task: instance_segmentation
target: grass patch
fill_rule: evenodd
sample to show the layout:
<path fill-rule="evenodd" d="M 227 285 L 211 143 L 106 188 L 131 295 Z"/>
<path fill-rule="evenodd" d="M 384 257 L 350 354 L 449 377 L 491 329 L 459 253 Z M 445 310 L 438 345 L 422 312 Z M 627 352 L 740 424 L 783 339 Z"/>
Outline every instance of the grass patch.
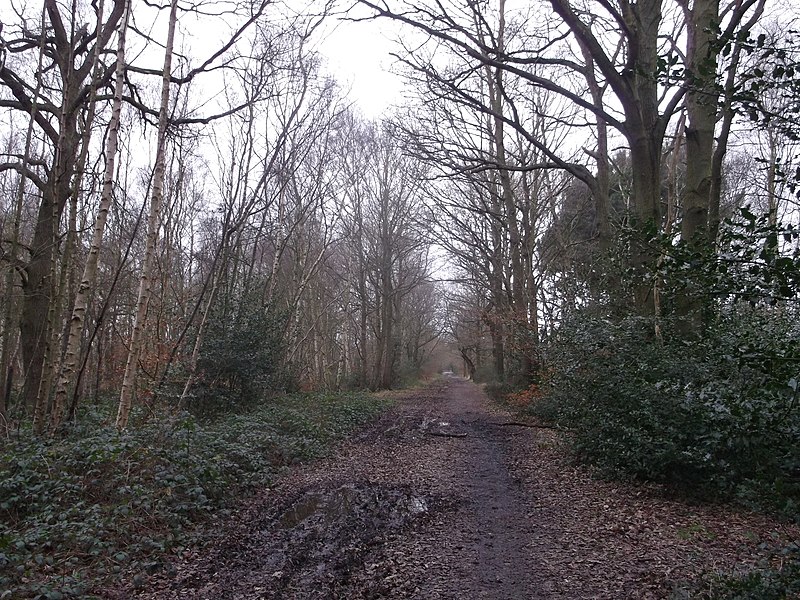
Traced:
<path fill-rule="evenodd" d="M 29 438 L 9 440 L 0 447 L 0 598 L 53 598 L 86 597 L 87 591 L 95 584 L 132 569 L 147 569 L 165 553 L 176 552 L 196 540 L 191 529 L 214 514 L 224 516 L 243 494 L 271 481 L 290 465 L 325 455 L 332 445 L 389 405 L 389 401 L 361 393 L 333 394 L 295 394 L 275 399 L 245 414 L 229 415 L 203 426 L 188 414 L 167 423 L 152 422 L 121 434 L 104 423 L 105 415 L 89 411 L 67 438 L 53 440 Z"/>

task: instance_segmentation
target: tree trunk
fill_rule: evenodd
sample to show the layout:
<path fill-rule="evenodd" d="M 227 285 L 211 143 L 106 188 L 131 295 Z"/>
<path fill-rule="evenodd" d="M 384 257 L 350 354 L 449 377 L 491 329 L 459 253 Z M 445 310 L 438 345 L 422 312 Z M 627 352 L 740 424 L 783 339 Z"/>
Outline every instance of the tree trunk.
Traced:
<path fill-rule="evenodd" d="M 26 271 L 27 277 L 23 285 L 23 307 L 20 325 L 20 339 L 25 375 L 25 383 L 23 392 L 25 404 L 29 413 L 34 413 L 37 404 L 47 351 L 47 345 L 50 340 L 49 317 L 53 286 L 52 276 L 54 271 L 53 264 L 56 259 L 55 246 L 57 239 L 56 228 L 64 205 L 60 200 L 56 200 L 52 191 L 48 189 L 43 194 L 33 238 L 31 258 Z M 59 193 L 65 186 L 58 186 Z"/>
<path fill-rule="evenodd" d="M 691 8 L 684 6 L 687 25 L 687 58 L 688 66 L 686 78 L 687 92 L 686 100 L 687 122 L 685 134 L 686 142 L 686 179 L 682 210 L 681 239 L 693 253 L 705 256 L 712 250 L 714 241 L 709 236 L 709 212 L 712 192 L 714 139 L 718 94 L 717 90 L 716 39 L 718 27 L 719 0 L 695 0 Z M 688 273 L 686 290 L 677 299 L 678 331 L 684 335 L 698 335 L 702 333 L 704 304 L 701 297 L 703 282 L 694 280 L 693 273 Z"/>
<path fill-rule="evenodd" d="M 495 249 L 492 259 L 492 270 L 490 282 L 492 305 L 486 316 L 486 322 L 489 329 L 492 347 L 491 351 L 494 365 L 495 377 L 502 381 L 505 377 L 505 330 L 503 321 L 505 304 L 502 286 L 502 251 L 499 247 Z"/>
<path fill-rule="evenodd" d="M 527 332 L 528 322 L 524 292 L 524 274 L 521 254 L 522 247 L 517 208 L 512 180 L 507 161 L 503 115 L 503 70 L 499 68 L 492 69 L 487 66 L 487 82 L 491 108 L 493 113 L 492 128 L 494 151 L 498 167 L 497 172 L 508 233 L 509 255 L 511 267 L 511 299 L 513 305 L 510 312 L 512 333 L 519 341 L 524 338 Z M 498 9 L 499 21 L 496 41 L 498 52 L 501 56 L 505 51 L 505 0 L 500 0 Z M 524 374 L 529 374 L 532 369 L 532 360 L 523 342 L 516 347 L 521 354 L 522 369 Z"/>
<path fill-rule="evenodd" d="M 377 385 L 378 389 L 389 389 L 393 382 L 394 350 L 394 291 L 392 267 L 392 250 L 387 221 L 388 214 L 384 214 L 384 223 L 382 223 L 382 253 L 380 279 L 381 308 L 380 315 L 380 336 L 377 367 L 378 371 Z M 388 198 L 386 198 L 384 207 L 386 212 L 388 213 Z"/>
<path fill-rule="evenodd" d="M 33 432 L 38 435 L 43 432 L 49 409 L 50 395 L 57 353 L 59 346 L 59 328 L 55 326 L 55 320 L 59 310 L 61 290 L 57 289 L 53 282 L 50 305 L 48 309 L 45 328 L 49 333 L 48 339 L 45 345 L 41 374 L 34 408 L 33 421 Z M 55 282 L 57 275 L 57 262 L 54 256 L 50 281 Z"/>
<path fill-rule="evenodd" d="M 633 216 L 635 233 L 631 249 L 631 263 L 634 268 L 637 279 L 634 290 L 635 309 L 642 315 L 652 315 L 654 311 L 654 303 L 652 279 L 653 267 L 657 256 L 650 246 L 650 237 L 660 231 L 660 186 L 661 182 L 660 171 L 660 139 L 657 147 L 652 137 L 641 135 L 633 140 L 631 147 L 631 156 L 634 212 Z"/>
<path fill-rule="evenodd" d="M 712 159 L 718 95 L 716 84 L 717 67 L 716 33 L 718 29 L 719 0 L 695 0 L 691 9 L 686 9 L 688 30 L 687 39 L 687 56 L 688 66 L 686 79 L 687 91 L 686 101 L 688 122 L 686 128 L 686 178 L 681 235 L 683 241 L 699 251 L 706 251 L 709 245 L 708 232 L 708 219 L 712 174 Z"/>
<path fill-rule="evenodd" d="M 152 188 L 144 262 L 141 275 L 133 329 L 129 347 L 116 420 L 116 428 L 122 431 L 127 425 L 131 408 L 138 366 L 139 355 L 142 347 L 146 315 L 152 286 L 152 279 L 155 263 L 156 247 L 158 236 L 160 212 L 165 178 L 167 125 L 170 96 L 170 86 L 172 55 L 177 17 L 178 0 L 172 0 L 171 5 L 162 79 L 162 90 L 159 114 L 157 146 Z"/>
<path fill-rule="evenodd" d="M 86 313 L 88 308 L 91 292 L 95 285 L 102 241 L 108 214 L 113 200 L 113 189 L 120 122 L 125 62 L 125 41 L 129 11 L 129 0 L 120 23 L 115 74 L 114 96 L 105 149 L 106 157 L 103 184 L 91 244 L 75 299 L 70 322 L 64 359 L 56 387 L 50 426 L 51 431 L 55 431 L 61 423 L 69 387 L 75 383 L 76 366 L 80 355 L 80 343 L 83 332 Z"/>
<path fill-rule="evenodd" d="M 474 380 L 476 368 L 474 363 L 469 356 L 467 349 L 460 347 L 459 352 L 463 360 L 465 369 L 465 374 L 468 380 Z"/>

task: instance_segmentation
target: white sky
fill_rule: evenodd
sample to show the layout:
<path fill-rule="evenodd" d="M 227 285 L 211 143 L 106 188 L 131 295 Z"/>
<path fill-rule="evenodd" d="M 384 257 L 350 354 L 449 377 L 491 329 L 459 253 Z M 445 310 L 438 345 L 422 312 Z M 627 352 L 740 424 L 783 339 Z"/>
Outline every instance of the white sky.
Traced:
<path fill-rule="evenodd" d="M 393 104 L 398 104 L 402 101 L 403 80 L 391 71 L 394 60 L 389 54 L 395 46 L 391 37 L 394 33 L 388 32 L 385 24 L 378 22 L 345 22 L 331 19 L 325 29 L 319 48 L 328 61 L 327 69 L 340 83 L 344 90 L 350 90 L 349 96 L 360 108 L 364 115 L 369 118 L 378 118 L 389 110 Z"/>
<path fill-rule="evenodd" d="M 348 95 L 360 108 L 365 117 L 375 119 L 386 113 L 393 105 L 402 101 L 403 80 L 391 72 L 394 59 L 388 55 L 396 47 L 392 39 L 397 36 L 397 28 L 385 20 L 361 22 L 340 21 L 333 16 L 325 20 L 321 29 L 318 48 L 327 60 L 326 71 L 336 78 L 343 90 L 350 91 Z M 179 48 L 188 40 L 182 40 L 182 36 L 190 36 L 189 43 L 204 38 L 215 37 L 209 30 L 207 19 L 198 19 L 189 15 L 181 15 L 179 32 L 176 42 Z M 153 22 L 154 15 L 139 0 L 134 2 L 134 23 L 158 40 L 163 40 L 166 34 L 163 22 Z M 132 43 L 138 36 L 129 36 L 128 60 L 136 60 L 138 54 L 144 51 L 141 44 Z M 152 68 L 159 69 L 162 61 L 161 48 L 154 46 L 145 50 L 153 53 Z M 6 20 L 11 7 L 6 5 L 7 0 L 0 0 L 0 21 Z M 204 47 L 200 55 L 206 56 L 208 48 Z M 227 32 L 227 28 L 221 28 L 220 32 Z"/>

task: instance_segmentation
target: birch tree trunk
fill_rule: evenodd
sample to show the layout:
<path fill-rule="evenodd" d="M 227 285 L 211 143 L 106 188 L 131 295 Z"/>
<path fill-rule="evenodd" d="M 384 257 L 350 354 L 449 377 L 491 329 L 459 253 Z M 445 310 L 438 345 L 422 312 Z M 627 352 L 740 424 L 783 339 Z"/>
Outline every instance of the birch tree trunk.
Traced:
<path fill-rule="evenodd" d="M 159 114 L 156 155 L 150 206 L 145 254 L 136 306 L 135 318 L 121 391 L 116 422 L 117 429 L 124 429 L 127 425 L 131 409 L 140 351 L 142 346 L 144 327 L 148 304 L 152 289 L 152 275 L 154 268 L 159 226 L 159 221 L 166 167 L 165 163 L 167 127 L 170 93 L 171 66 L 177 15 L 177 0 L 172 0 L 171 4 L 162 78 L 162 90 Z"/>
<path fill-rule="evenodd" d="M 69 387 L 74 384 L 77 363 L 79 358 L 80 342 L 91 292 L 95 285 L 100 252 L 107 218 L 111 205 L 117 152 L 123 89 L 123 78 L 125 66 L 125 42 L 129 13 L 130 1 L 127 0 L 120 23 L 115 73 L 114 97 L 105 150 L 106 155 L 103 184 L 91 244 L 75 299 L 67 337 L 67 345 L 56 387 L 50 425 L 51 432 L 55 431 L 61 423 Z"/>

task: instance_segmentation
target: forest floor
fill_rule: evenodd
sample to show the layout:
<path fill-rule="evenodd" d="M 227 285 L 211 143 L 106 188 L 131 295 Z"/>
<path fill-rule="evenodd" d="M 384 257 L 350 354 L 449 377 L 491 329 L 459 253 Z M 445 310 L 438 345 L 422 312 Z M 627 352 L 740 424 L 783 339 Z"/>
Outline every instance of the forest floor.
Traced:
<path fill-rule="evenodd" d="M 430 599 L 625 598 L 687 598 L 697 592 L 696 581 L 718 572 L 742 572 L 799 534 L 798 528 L 722 506 L 694 505 L 669 499 L 659 489 L 601 481 L 570 462 L 556 431 L 517 423 L 518 418 L 492 404 L 475 384 L 451 377 L 424 389 L 398 394 L 395 406 L 323 460 L 299 467 L 243 505 L 230 521 L 218 527 L 204 550 L 189 551 L 152 573 L 136 575 L 125 588 L 104 592 L 103 597 L 151 599 L 335 599 L 400 598 Z"/>

